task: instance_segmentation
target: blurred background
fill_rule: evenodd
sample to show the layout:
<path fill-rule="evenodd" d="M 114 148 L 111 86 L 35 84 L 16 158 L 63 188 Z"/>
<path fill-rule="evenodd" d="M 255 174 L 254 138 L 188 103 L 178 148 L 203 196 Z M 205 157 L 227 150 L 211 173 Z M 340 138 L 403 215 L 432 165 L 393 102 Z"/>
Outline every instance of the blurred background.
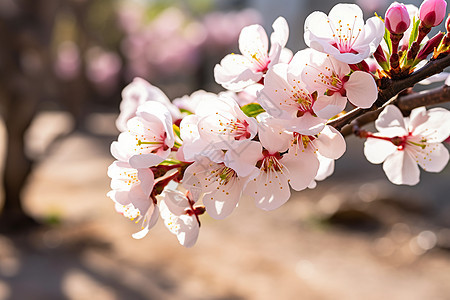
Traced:
<path fill-rule="evenodd" d="M 214 83 L 213 68 L 227 53 L 236 52 L 239 33 L 244 26 L 256 23 L 262 24 L 270 34 L 272 22 L 280 15 L 286 18 L 290 26 L 289 48 L 295 52 L 303 48 L 303 21 L 314 10 L 328 12 L 338 1 L 306 0 L 179 0 L 0 0 L 0 163 L 2 171 L 2 210 L 0 214 L 0 299 L 349 299 L 450 299 L 450 166 L 439 175 L 422 172 L 420 184 L 414 187 L 398 187 L 389 183 L 380 166 L 371 165 L 362 155 L 362 141 L 352 137 L 347 139 L 348 151 L 336 164 L 335 174 L 315 189 L 294 193 L 287 204 L 273 212 L 258 211 L 251 201 L 243 201 L 231 216 L 220 222 L 204 216 L 199 241 L 193 249 L 184 249 L 160 222 L 144 240 L 131 239 L 137 225 L 116 213 L 112 201 L 106 197 L 110 183 L 105 171 L 113 159 L 109 152 L 109 144 L 119 135 L 114 123 L 118 114 L 121 90 L 138 75 L 161 88 L 171 100 L 199 89 L 216 92 L 222 88 Z M 375 10 L 382 16 L 390 1 L 358 0 L 368 18 Z M 420 1 L 408 2 L 420 6 Z"/>

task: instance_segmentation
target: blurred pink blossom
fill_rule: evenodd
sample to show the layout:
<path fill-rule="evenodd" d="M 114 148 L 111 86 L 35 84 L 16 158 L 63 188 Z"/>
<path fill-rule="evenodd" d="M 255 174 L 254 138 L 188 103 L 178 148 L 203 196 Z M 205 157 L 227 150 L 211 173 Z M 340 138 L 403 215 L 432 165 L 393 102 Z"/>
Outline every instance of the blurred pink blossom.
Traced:
<path fill-rule="evenodd" d="M 54 65 L 54 71 L 58 77 L 64 80 L 71 80 L 78 76 L 80 69 L 81 62 L 80 61 L 80 55 L 79 50 L 77 45 L 71 41 L 65 41 L 58 46 L 55 64 Z"/>
<path fill-rule="evenodd" d="M 88 50 L 86 58 L 87 68 L 86 67 L 87 76 L 90 81 L 94 83 L 99 92 L 104 93 L 108 93 L 114 90 L 115 87 L 118 86 L 118 77 L 122 64 L 120 58 L 116 53 L 104 50 L 100 48 L 95 47 Z"/>

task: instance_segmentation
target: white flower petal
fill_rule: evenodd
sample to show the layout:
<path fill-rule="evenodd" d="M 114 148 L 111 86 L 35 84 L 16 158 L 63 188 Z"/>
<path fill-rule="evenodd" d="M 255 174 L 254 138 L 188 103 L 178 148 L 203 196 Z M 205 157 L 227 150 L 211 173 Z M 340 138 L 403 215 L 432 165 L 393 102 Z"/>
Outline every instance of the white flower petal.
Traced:
<path fill-rule="evenodd" d="M 323 156 L 327 158 L 336 159 L 340 158 L 346 150 L 346 145 L 345 140 L 339 131 L 338 131 L 333 127 L 328 125 L 319 133 L 318 138 L 313 141 L 314 146 L 317 147 L 319 153 Z"/>
<path fill-rule="evenodd" d="M 325 119 L 329 119 L 336 115 L 340 113 L 344 110 L 347 103 L 347 98 L 342 96 L 338 93 L 334 93 L 334 94 L 330 96 L 324 95 L 320 95 L 315 102 L 313 107 L 314 111 L 318 117 Z"/>
<path fill-rule="evenodd" d="M 127 139 L 130 135 L 126 132 L 124 132 L 119 135 L 118 140 L 113 142 L 112 143 L 110 147 L 110 151 L 113 157 L 119 161 L 125 162 L 129 162 L 128 161 L 131 156 L 130 149 L 130 146 L 129 148 L 126 141 L 124 142 L 120 142 L 125 138 Z M 134 139 L 130 139 L 130 142 L 133 143 L 135 142 Z"/>
<path fill-rule="evenodd" d="M 177 234 L 177 238 L 180 244 L 187 248 L 194 246 L 198 238 L 199 232 L 199 224 L 195 218 L 185 215 L 184 215 L 179 218 L 178 222 L 180 226 L 180 228 Z"/>
<path fill-rule="evenodd" d="M 215 66 L 214 73 L 215 81 L 226 89 L 234 91 L 239 91 L 252 84 L 257 82 L 261 79 L 263 74 L 259 72 L 252 71 L 252 62 L 247 58 L 241 55 L 235 54 L 229 54 L 223 58 L 221 62 Z"/>
<path fill-rule="evenodd" d="M 107 193 L 107 196 L 117 204 L 115 205 L 119 205 L 121 207 L 128 205 L 130 202 L 128 195 L 129 197 L 129 190 L 120 190 L 114 189 L 116 190 L 112 190 Z"/>
<path fill-rule="evenodd" d="M 149 101 L 140 105 L 137 110 L 137 116 L 145 120 L 152 120 L 156 118 L 160 121 L 163 126 L 165 132 L 167 136 L 165 142 L 168 147 L 173 147 L 175 139 L 172 126 L 173 122 L 172 117 L 170 113 L 166 107 L 162 104 L 158 102 L 153 101 Z"/>
<path fill-rule="evenodd" d="M 156 223 L 158 219 L 159 215 L 159 210 L 157 206 L 156 205 L 152 205 L 147 214 L 143 220 L 142 222 L 141 229 L 139 232 L 132 234 L 133 239 L 141 239 L 147 235 L 149 231 Z"/>
<path fill-rule="evenodd" d="M 416 162 L 412 156 L 406 151 L 396 151 L 395 153 L 387 157 L 383 165 L 383 169 L 387 176 L 390 181 L 395 184 L 416 185 L 420 180 L 420 171 L 418 166 Z"/>
<path fill-rule="evenodd" d="M 141 187 L 144 193 L 147 197 L 149 197 L 153 189 L 154 181 L 154 175 L 152 171 L 148 168 L 143 168 L 145 169 L 138 169 L 138 179 L 139 179 L 141 183 Z"/>
<path fill-rule="evenodd" d="M 129 162 L 132 167 L 137 169 L 150 167 L 155 166 L 159 164 L 165 160 L 169 154 L 171 152 L 167 151 L 162 155 L 158 155 L 150 153 L 149 154 L 133 155 L 129 160 Z"/>
<path fill-rule="evenodd" d="M 255 165 L 259 160 L 263 158 L 262 151 L 262 147 L 260 143 L 255 141 L 247 141 L 242 143 L 237 147 L 235 149 L 231 149 L 225 154 L 224 163 L 226 166 L 232 168 L 241 177 L 247 177 L 257 169 Z"/>
<path fill-rule="evenodd" d="M 391 155 L 397 151 L 398 147 L 393 144 L 389 141 L 373 138 L 368 138 L 364 144 L 364 154 L 368 161 L 374 164 L 379 164 L 385 161 L 387 157 Z"/>
<path fill-rule="evenodd" d="M 289 64 L 293 57 L 293 51 L 287 48 L 283 48 L 281 51 L 278 63 L 287 63 Z M 271 67 L 271 64 L 269 64 L 269 67 Z"/>
<path fill-rule="evenodd" d="M 370 108 L 376 100 L 378 96 L 378 89 L 376 85 L 375 81 L 372 75 L 368 73 L 360 71 L 356 71 L 352 73 L 348 81 L 344 85 L 348 99 L 354 105 L 363 108 Z"/>
<path fill-rule="evenodd" d="M 129 192 L 128 199 L 129 203 L 133 204 L 134 207 L 137 208 L 142 216 L 146 214 L 153 204 L 152 200 L 146 195 L 144 194 L 142 189 L 140 185 L 139 185 L 132 187 Z"/>
<path fill-rule="evenodd" d="M 273 30 L 274 30 L 270 38 L 272 46 L 272 48 L 274 44 L 278 44 L 282 48 L 284 48 L 288 40 L 289 34 L 289 29 L 287 21 L 282 17 L 278 17 L 274 22 L 272 26 Z"/>
<path fill-rule="evenodd" d="M 326 120 L 319 117 L 314 117 L 311 113 L 307 112 L 301 117 L 294 119 L 290 120 L 286 120 L 285 125 L 284 123 L 286 129 L 295 132 L 299 133 L 303 135 L 314 135 L 320 132 L 324 128 Z"/>
<path fill-rule="evenodd" d="M 255 24 L 256 25 L 251 25 L 243 28 L 240 34 L 239 39 L 239 48 L 241 53 L 246 57 L 250 59 L 254 56 L 258 56 L 263 57 L 267 56 L 268 50 L 268 38 L 266 33 L 263 27 L 259 25 Z"/>
<path fill-rule="evenodd" d="M 450 134 L 450 111 L 443 108 L 433 108 L 427 111 L 422 108 L 415 108 L 411 113 L 409 125 L 409 129 L 414 135 L 426 138 L 427 142 L 441 142 L 448 138 Z"/>
<path fill-rule="evenodd" d="M 378 131 L 382 131 L 388 128 L 393 127 L 398 127 L 405 128 L 405 125 L 404 119 L 400 109 L 393 105 L 388 105 L 380 114 L 375 123 L 375 125 Z M 406 129 L 405 129 L 405 134 L 406 132 L 407 134 Z"/>
<path fill-rule="evenodd" d="M 354 44 L 354 48 L 359 52 L 363 52 L 367 49 L 368 55 L 364 59 L 369 55 L 373 53 L 376 49 L 382 40 L 384 36 L 385 30 L 385 24 L 379 17 L 375 16 L 368 19 L 361 33 L 361 37 L 356 40 Z"/>
<path fill-rule="evenodd" d="M 319 169 L 315 178 L 314 179 L 318 181 L 321 181 L 332 175 L 334 171 L 334 167 L 335 163 L 334 164 L 334 159 L 330 159 L 323 156 L 319 154 L 317 157 L 319 160 L 320 166 L 319 164 Z M 311 188 L 310 186 L 307 188 Z"/>
<path fill-rule="evenodd" d="M 407 145 L 408 149 L 407 149 L 414 157 L 418 163 L 425 171 L 437 173 L 442 171 L 448 163 L 449 157 L 449 153 L 447 149 L 443 144 L 439 143 L 432 143 L 426 145 L 425 149 L 412 145 Z"/>
<path fill-rule="evenodd" d="M 173 190 L 165 189 L 163 193 L 164 201 L 171 213 L 172 213 L 177 216 L 180 216 L 184 214 L 186 209 L 190 208 L 190 206 L 187 198 L 184 193 L 181 192 L 177 190 Z"/>
<path fill-rule="evenodd" d="M 307 188 L 314 179 L 317 174 L 319 167 L 319 162 L 314 152 L 310 151 L 306 151 L 302 152 L 300 151 L 296 153 L 290 152 L 282 157 L 281 161 L 285 167 L 289 170 L 289 180 L 290 185 L 294 190 L 299 191 Z"/>
<path fill-rule="evenodd" d="M 328 17 L 324 12 L 315 11 L 308 16 L 305 21 L 304 29 L 305 35 L 304 37 L 306 45 L 311 46 L 312 37 L 315 38 L 329 39 L 333 35 L 333 31 L 330 26 L 326 26 L 328 23 Z M 319 23 L 322 26 L 318 26 Z M 314 49 L 321 51 L 320 49 Z M 310 33 L 312 36 L 311 38 Z"/>
<path fill-rule="evenodd" d="M 287 150 L 289 146 L 292 137 L 292 133 L 287 133 L 282 125 L 277 122 L 279 120 L 271 118 L 267 118 L 262 122 L 260 124 L 258 136 L 260 141 L 261 145 L 271 153 L 282 152 Z"/>
<path fill-rule="evenodd" d="M 236 207 L 241 197 L 242 191 L 242 185 L 237 182 L 239 180 L 234 180 L 225 185 L 221 185 L 215 184 L 217 186 L 213 192 L 206 194 L 203 198 L 203 202 L 209 215 L 215 219 L 223 219 L 230 215 Z"/>
<path fill-rule="evenodd" d="M 330 11 L 328 17 L 333 27 L 337 30 L 341 25 L 344 29 L 351 28 L 356 32 L 364 26 L 363 13 L 361 9 L 355 4 L 339 3 L 334 6 Z"/>
<path fill-rule="evenodd" d="M 258 95 L 258 103 L 265 109 L 267 113 L 277 118 L 290 119 L 296 115 L 298 108 L 294 100 L 291 99 L 292 95 L 292 88 L 287 81 L 287 76 L 288 64 L 281 64 L 281 63 L 273 66 L 266 74 L 264 87 Z"/>
<path fill-rule="evenodd" d="M 271 172 L 267 173 L 261 170 L 259 176 L 249 181 L 244 191 L 244 193 L 251 197 L 255 199 L 256 206 L 264 210 L 273 210 L 279 207 L 288 201 L 291 193 L 289 187 L 287 174 L 284 172 Z"/>
<path fill-rule="evenodd" d="M 186 215 L 177 216 L 172 213 L 168 208 L 166 203 L 163 199 L 160 203 L 160 213 L 161 217 L 164 221 L 165 226 L 169 229 L 170 232 L 176 235 L 178 240 L 180 244 L 186 247 L 192 247 L 197 240 L 199 232 L 199 225 L 195 217 Z"/>

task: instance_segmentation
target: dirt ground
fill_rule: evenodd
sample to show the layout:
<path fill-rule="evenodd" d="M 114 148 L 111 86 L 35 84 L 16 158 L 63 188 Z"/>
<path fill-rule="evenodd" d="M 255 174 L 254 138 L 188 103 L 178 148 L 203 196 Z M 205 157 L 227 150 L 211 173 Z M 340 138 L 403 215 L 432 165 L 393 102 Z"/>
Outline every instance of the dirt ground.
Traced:
<path fill-rule="evenodd" d="M 190 249 L 182 248 L 160 221 L 144 240 L 134 240 L 130 235 L 137 230 L 136 225 L 115 212 L 111 201 L 105 196 L 109 189 L 109 179 L 106 174 L 107 167 L 113 160 L 109 153 L 109 143 L 116 138 L 112 114 L 94 114 L 88 121 L 88 130 L 75 132 L 59 139 L 48 149 L 49 142 L 58 134 L 70 131 L 72 123 L 66 114 L 53 112 L 40 114 L 28 136 L 30 155 L 40 158 L 24 193 L 26 207 L 30 214 L 49 225 L 31 233 L 13 236 L 0 235 L 0 299 L 203 299 L 207 300 L 274 299 L 428 299 L 439 300 L 450 299 L 450 228 L 449 167 L 440 175 L 422 176 L 422 183 L 415 188 L 394 187 L 385 180 L 380 166 L 372 166 L 361 158 L 361 141 L 349 140 L 353 147 L 337 165 L 337 171 L 329 180 L 320 183 L 317 189 L 295 193 L 286 205 L 272 212 L 259 211 L 250 200 L 244 199 L 234 213 L 225 220 L 217 221 L 207 217 L 202 218 L 202 227 L 197 245 Z"/>

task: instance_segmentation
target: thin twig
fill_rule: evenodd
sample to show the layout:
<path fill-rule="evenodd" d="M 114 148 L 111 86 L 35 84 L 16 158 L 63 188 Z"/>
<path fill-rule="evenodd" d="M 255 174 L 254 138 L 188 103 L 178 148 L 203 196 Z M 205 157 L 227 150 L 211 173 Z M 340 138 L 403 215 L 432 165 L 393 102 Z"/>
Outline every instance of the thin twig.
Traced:
<path fill-rule="evenodd" d="M 393 104 L 400 108 L 404 115 L 409 115 L 410 111 L 415 108 L 422 106 L 428 106 L 437 104 L 441 103 L 450 102 L 450 86 L 444 85 L 444 86 L 430 90 L 427 90 L 422 92 L 411 94 L 406 95 L 395 98 L 390 104 Z M 380 109 L 373 111 L 367 113 L 351 121 L 348 125 L 344 126 L 341 130 L 342 135 L 345 136 L 351 135 L 355 128 L 353 127 L 358 128 L 375 121 L 382 110 L 382 107 Z"/>
<path fill-rule="evenodd" d="M 357 118 L 376 110 L 394 101 L 392 98 L 399 94 L 400 92 L 433 75 L 442 72 L 446 67 L 450 66 L 450 55 L 447 55 L 442 58 L 430 61 L 423 67 L 405 78 L 397 80 L 387 79 L 382 80 L 382 85 L 379 91 L 377 99 L 371 107 L 367 109 L 357 108 L 329 122 L 327 124 L 334 127 L 340 131 L 347 125 Z"/>

